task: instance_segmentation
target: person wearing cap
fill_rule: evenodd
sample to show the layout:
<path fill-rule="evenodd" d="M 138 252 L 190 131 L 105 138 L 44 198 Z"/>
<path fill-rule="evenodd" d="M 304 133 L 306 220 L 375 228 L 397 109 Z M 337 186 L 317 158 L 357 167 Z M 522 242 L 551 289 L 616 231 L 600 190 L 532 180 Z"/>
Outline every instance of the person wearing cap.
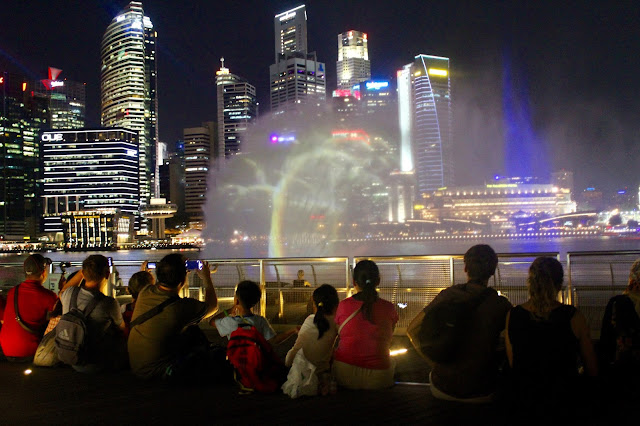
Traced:
<path fill-rule="evenodd" d="M 407 329 L 407 333 L 416 348 L 432 367 L 430 375 L 430 389 L 434 397 L 444 400 L 472 403 L 484 403 L 493 401 L 498 382 L 498 367 L 507 358 L 504 349 L 504 342 L 501 335 L 505 328 L 506 317 L 512 305 L 505 297 L 501 296 L 493 289 L 488 287 L 489 280 L 495 273 L 498 262 L 498 258 L 494 250 L 488 245 L 480 244 L 470 248 L 464 255 L 464 270 L 467 276 L 467 283 L 455 285 L 440 292 L 412 321 Z M 459 342 L 455 359 L 450 362 L 438 363 L 430 359 L 421 351 L 420 330 L 424 319 L 435 306 L 455 303 L 468 300 L 473 310 L 467 324 L 467 329 L 463 330 L 464 339 Z"/>
<path fill-rule="evenodd" d="M 51 260 L 39 254 L 31 254 L 24 262 L 25 281 L 13 288 L 8 292 L 5 310 L 3 317 L 3 325 L 0 331 L 0 358 L 6 357 L 8 361 L 30 361 L 34 355 L 48 322 L 48 313 L 53 310 L 57 297 L 55 293 L 43 287 L 43 282 L 47 279 Z"/>

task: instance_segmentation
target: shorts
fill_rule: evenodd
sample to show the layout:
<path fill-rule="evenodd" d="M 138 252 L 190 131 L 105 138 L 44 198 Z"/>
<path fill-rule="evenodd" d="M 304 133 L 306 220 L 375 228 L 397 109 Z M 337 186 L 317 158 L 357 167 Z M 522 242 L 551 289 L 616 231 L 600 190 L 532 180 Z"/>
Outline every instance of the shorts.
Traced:
<path fill-rule="evenodd" d="M 371 369 L 356 366 L 338 361 L 334 361 L 332 370 L 338 384 L 343 387 L 350 389 L 364 389 L 368 390 L 389 388 L 395 384 L 394 378 L 395 366 L 394 360 L 391 360 L 391 367 L 383 370 Z"/>

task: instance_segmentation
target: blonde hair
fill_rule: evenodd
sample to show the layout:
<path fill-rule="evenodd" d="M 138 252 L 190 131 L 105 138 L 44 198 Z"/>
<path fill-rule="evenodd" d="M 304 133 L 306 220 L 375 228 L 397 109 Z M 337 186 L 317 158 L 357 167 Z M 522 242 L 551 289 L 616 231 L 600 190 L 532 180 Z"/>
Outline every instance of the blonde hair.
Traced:
<path fill-rule="evenodd" d="M 629 277 L 628 286 L 625 292 L 627 293 L 629 292 L 640 291 L 640 259 L 638 259 L 632 265 L 629 273 Z"/>
<path fill-rule="evenodd" d="M 557 295 L 562 288 L 563 280 L 563 268 L 559 261 L 554 258 L 548 257 L 539 257 L 534 260 L 529 269 L 527 284 L 530 300 L 536 312 L 541 313 L 549 312 L 554 304 L 557 300 Z"/>

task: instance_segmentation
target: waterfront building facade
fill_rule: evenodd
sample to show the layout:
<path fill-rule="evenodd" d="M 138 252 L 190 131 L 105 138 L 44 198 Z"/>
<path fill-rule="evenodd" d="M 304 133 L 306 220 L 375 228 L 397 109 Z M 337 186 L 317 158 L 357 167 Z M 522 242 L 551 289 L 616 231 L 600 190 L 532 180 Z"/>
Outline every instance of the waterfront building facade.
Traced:
<path fill-rule="evenodd" d="M 437 220 L 450 219 L 473 222 L 484 222 L 488 224 L 493 221 L 498 223 L 507 222 L 520 218 L 526 219 L 552 217 L 576 212 L 576 204 L 571 198 L 570 190 L 552 184 L 528 183 L 506 183 L 502 182 L 490 183 L 483 186 L 471 186 L 442 188 L 427 194 L 423 194 L 421 210 L 423 220 Z"/>
<path fill-rule="evenodd" d="M 140 205 L 147 205 L 150 198 L 158 193 L 156 178 L 158 165 L 156 161 L 158 136 L 157 117 L 157 74 L 155 56 L 155 43 L 157 34 L 149 17 L 145 16 L 141 2 L 131 1 L 124 11 L 114 18 L 106 30 L 102 41 L 101 52 L 101 123 L 103 127 L 120 127 L 138 132 L 140 172 Z M 143 229 L 147 226 L 143 221 Z"/>
<path fill-rule="evenodd" d="M 43 231 L 53 239 L 60 238 L 56 234 L 64 232 L 61 221 L 62 213 L 69 212 L 98 211 L 112 211 L 133 218 L 139 217 L 140 196 L 139 179 L 139 141 L 137 132 L 122 128 L 104 128 L 100 129 L 62 130 L 44 132 L 41 136 L 43 167 L 43 206 L 44 222 Z"/>
<path fill-rule="evenodd" d="M 40 151 L 39 135 L 41 131 L 50 127 L 49 99 L 35 92 L 34 84 L 23 76 L 6 72 L 0 72 L 0 94 L 2 102 L 0 108 L 0 238 L 5 241 L 26 241 L 36 238 L 40 219 L 37 195 L 40 189 L 38 180 L 41 170 L 39 159 Z"/>
<path fill-rule="evenodd" d="M 452 157 L 452 120 L 449 58 L 421 54 L 416 56 L 414 62 L 405 66 L 398 73 L 398 104 L 401 141 L 401 171 L 409 171 L 415 168 L 418 194 L 423 194 L 453 184 L 454 180 Z"/>
<path fill-rule="evenodd" d="M 300 105 L 322 105 L 326 99 L 325 64 L 317 60 L 316 52 L 307 52 L 307 16 L 305 6 L 303 5 L 274 16 L 275 40 L 275 63 L 270 66 L 270 92 L 271 112 L 277 114 L 294 110 Z"/>
<path fill-rule="evenodd" d="M 338 35 L 338 59 L 336 64 L 337 74 L 337 89 L 352 89 L 355 84 L 371 79 L 371 69 L 368 51 L 368 41 L 367 34 L 360 31 L 352 30 Z"/>
<path fill-rule="evenodd" d="M 213 141 L 216 134 L 216 124 L 213 122 L 204 122 L 201 127 L 185 128 L 183 132 L 184 145 L 185 183 L 185 213 L 188 215 L 190 222 L 202 222 L 204 218 L 203 207 L 205 203 L 208 186 L 208 176 L 211 165 Z"/>
<path fill-rule="evenodd" d="M 218 133 L 217 142 L 213 147 L 214 158 L 223 158 L 228 157 L 240 151 L 249 128 L 257 117 L 257 110 L 258 106 L 255 87 L 243 78 L 231 73 L 228 68 L 224 67 L 224 59 L 221 59 L 223 65 L 216 73 Z"/>

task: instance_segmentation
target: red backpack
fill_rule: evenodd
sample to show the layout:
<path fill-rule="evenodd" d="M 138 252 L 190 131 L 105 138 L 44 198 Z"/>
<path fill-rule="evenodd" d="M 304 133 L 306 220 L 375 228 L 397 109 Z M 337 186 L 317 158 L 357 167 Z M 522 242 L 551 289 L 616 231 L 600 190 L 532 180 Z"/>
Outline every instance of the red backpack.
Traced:
<path fill-rule="evenodd" d="M 273 393 L 279 388 L 286 378 L 286 369 L 283 364 L 264 337 L 252 324 L 239 324 L 237 329 L 231 333 L 227 347 L 227 359 L 234 367 L 234 376 L 241 388 L 241 393 L 259 392 L 266 393 Z"/>

